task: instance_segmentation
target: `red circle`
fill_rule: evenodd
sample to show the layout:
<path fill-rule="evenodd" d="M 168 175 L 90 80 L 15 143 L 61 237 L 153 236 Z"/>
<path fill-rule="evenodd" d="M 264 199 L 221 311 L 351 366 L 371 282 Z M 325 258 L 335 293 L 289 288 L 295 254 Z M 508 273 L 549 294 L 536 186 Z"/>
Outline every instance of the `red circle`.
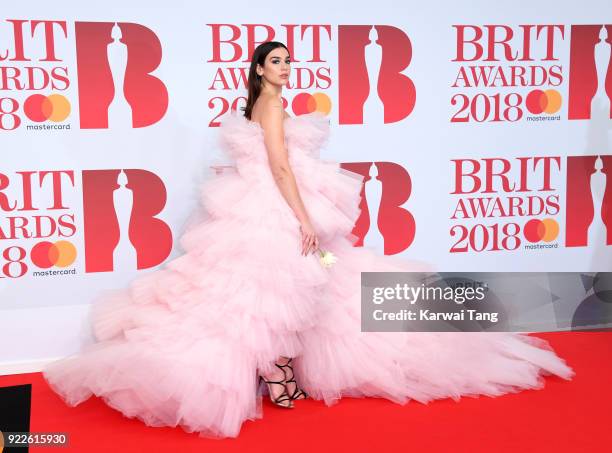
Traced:
<path fill-rule="evenodd" d="M 47 97 L 41 94 L 35 94 L 30 96 L 25 100 L 23 108 L 26 115 L 31 121 L 38 122 L 43 122 L 47 120 L 49 116 L 45 116 L 48 112 L 48 102 Z"/>
<path fill-rule="evenodd" d="M 32 247 L 30 254 L 31 259 L 34 265 L 40 268 L 47 268 L 52 267 L 54 263 L 51 258 L 50 253 L 55 247 L 51 242 L 47 241 L 43 241 L 36 244 Z"/>
<path fill-rule="evenodd" d="M 541 90 L 536 89 L 530 92 L 527 96 L 525 101 L 526 107 L 532 114 L 541 114 L 546 106 L 547 100 L 545 93 Z"/>
<path fill-rule="evenodd" d="M 292 103 L 292 108 L 295 114 L 299 115 L 311 112 L 312 102 L 312 96 L 308 93 L 300 93 L 293 98 Z"/>
<path fill-rule="evenodd" d="M 527 240 L 532 243 L 539 242 L 544 235 L 545 231 L 545 227 L 543 223 L 538 219 L 533 219 L 528 221 L 525 225 L 523 229 L 524 235 Z"/>

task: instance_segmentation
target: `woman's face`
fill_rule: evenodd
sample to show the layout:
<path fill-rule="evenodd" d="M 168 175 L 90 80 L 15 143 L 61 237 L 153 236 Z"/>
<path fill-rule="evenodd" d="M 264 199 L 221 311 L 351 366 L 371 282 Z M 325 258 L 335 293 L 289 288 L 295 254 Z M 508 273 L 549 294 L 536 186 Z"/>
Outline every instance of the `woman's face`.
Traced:
<path fill-rule="evenodd" d="M 269 52 L 265 59 L 263 68 L 259 63 L 257 66 L 257 73 L 264 78 L 266 83 L 283 86 L 288 83 L 290 72 L 290 56 L 286 49 L 282 47 L 278 47 Z"/>

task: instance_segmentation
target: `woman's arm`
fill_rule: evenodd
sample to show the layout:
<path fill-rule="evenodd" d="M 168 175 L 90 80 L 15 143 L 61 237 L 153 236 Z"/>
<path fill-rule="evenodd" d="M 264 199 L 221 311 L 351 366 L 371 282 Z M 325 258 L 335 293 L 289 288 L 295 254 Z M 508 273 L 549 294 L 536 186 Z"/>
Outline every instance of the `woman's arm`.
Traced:
<path fill-rule="evenodd" d="M 261 122 L 264 132 L 264 142 L 267 150 L 269 166 L 275 181 L 281 193 L 301 224 L 302 240 L 302 255 L 316 251 L 318 247 L 318 240 L 299 192 L 294 174 L 290 166 L 287 151 L 285 147 L 283 126 L 284 112 L 281 101 L 277 99 L 272 98 L 263 100 Z"/>

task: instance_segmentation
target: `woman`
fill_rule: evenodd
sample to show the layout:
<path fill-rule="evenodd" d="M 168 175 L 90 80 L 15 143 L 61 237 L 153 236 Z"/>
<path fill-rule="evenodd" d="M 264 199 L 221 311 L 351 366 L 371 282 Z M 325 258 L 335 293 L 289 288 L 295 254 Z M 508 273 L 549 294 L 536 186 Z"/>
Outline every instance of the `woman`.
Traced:
<path fill-rule="evenodd" d="M 281 42 L 266 42 L 255 48 L 249 72 L 247 105 L 242 116 L 232 112 L 225 117 L 220 132 L 221 144 L 236 163 L 236 172 L 227 172 L 204 183 L 200 195 L 210 217 L 188 228 L 179 241 L 187 253 L 167 263 L 165 267 L 134 280 L 128 289 L 114 291 L 92 304 L 92 325 L 97 342 L 76 355 L 50 364 L 43 373 L 49 384 L 69 405 L 76 405 L 95 394 L 128 417 L 137 417 L 152 426 L 180 425 L 187 431 L 214 437 L 237 437 L 243 421 L 262 417 L 262 392 L 267 391 L 276 406 L 294 408 L 294 401 L 310 396 L 331 405 L 343 396 L 379 396 L 401 404 L 413 399 L 424 403 L 437 398 L 483 395 L 495 396 L 524 389 L 542 388 L 545 374 L 555 374 L 567 380 L 575 374 L 544 340 L 517 333 L 452 333 L 360 332 L 360 271 L 429 271 L 426 265 L 377 255 L 369 249 L 352 247 L 356 237 L 350 234 L 358 217 L 362 177 L 342 169 L 338 163 L 318 159 L 318 152 L 329 135 L 329 122 L 317 113 L 290 118 L 282 109 L 281 94 L 290 74 L 290 53 Z M 339 262 L 331 267 L 320 266 L 318 249 L 331 250 Z"/>

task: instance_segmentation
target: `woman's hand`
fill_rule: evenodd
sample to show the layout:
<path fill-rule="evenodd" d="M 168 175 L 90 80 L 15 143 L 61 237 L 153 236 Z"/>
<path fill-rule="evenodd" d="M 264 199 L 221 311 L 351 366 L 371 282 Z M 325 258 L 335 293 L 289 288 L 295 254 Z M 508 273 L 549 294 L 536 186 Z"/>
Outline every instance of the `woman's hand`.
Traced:
<path fill-rule="evenodd" d="M 312 225 L 309 221 L 301 222 L 300 229 L 302 237 L 302 250 L 301 252 L 304 256 L 310 253 L 315 253 L 319 246 L 319 241 Z"/>

